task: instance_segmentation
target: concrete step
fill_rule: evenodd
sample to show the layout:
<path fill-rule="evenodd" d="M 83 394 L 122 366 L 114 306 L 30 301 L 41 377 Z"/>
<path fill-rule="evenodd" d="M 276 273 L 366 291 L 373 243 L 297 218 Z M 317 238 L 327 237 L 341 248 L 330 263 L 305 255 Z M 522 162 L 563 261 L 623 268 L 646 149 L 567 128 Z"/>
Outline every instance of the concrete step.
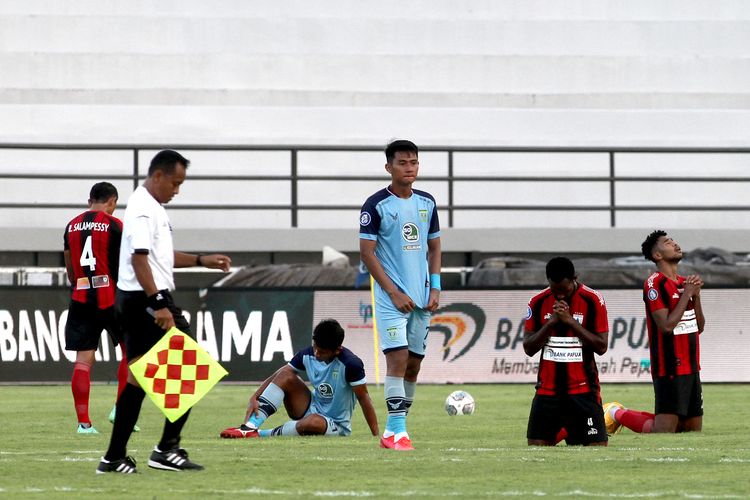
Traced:
<path fill-rule="evenodd" d="M 746 147 L 750 120 L 750 109 L 662 110 L 450 108 L 368 107 L 296 107 L 223 106 L 93 105 L 5 105 L 0 123 L 0 135 L 6 143 L 41 142 L 60 143 L 139 144 L 250 144 L 365 145 L 382 144 L 394 137 L 408 137 L 423 145 L 480 146 L 598 146 Z"/>
<path fill-rule="evenodd" d="M 562 57 L 484 56 L 414 56 L 344 55 L 333 57 L 317 54 L 304 57 L 271 55 L 242 56 L 233 54 L 201 55 L 43 54 L 0 53 L 0 89 L 218 89 L 230 91 L 237 89 L 259 89 L 401 93 L 418 92 L 516 93 L 525 94 L 546 93 L 633 92 L 746 93 L 750 76 L 750 58 L 683 57 L 679 58 L 566 56 Z"/>
<path fill-rule="evenodd" d="M 411 25 L 408 30 L 393 29 L 393 20 L 363 17 L 333 19 L 242 17 L 119 16 L 110 14 L 97 16 L 25 15 L 0 15 L 0 32 L 3 40 L 2 51 L 26 54 L 138 54 L 199 55 L 204 54 L 347 55 L 469 55 L 545 56 L 674 57 L 696 56 L 741 57 L 750 55 L 750 20 L 692 20 L 676 21 L 671 19 L 640 21 L 606 20 L 529 20 L 457 19 L 451 18 L 427 20 Z"/>
<path fill-rule="evenodd" d="M 476 0 L 469 2 L 456 2 L 452 0 L 429 0 L 406 2 L 399 0 L 383 0 L 376 2 L 352 2 L 344 0 L 292 0 L 281 2 L 274 0 L 223 0 L 219 9 L 215 3 L 199 0 L 133 0 L 126 2 L 115 0 L 3 0 L 0 4 L 0 15 L 48 15 L 71 16 L 130 15 L 142 18 L 167 16 L 212 18 L 220 17 L 309 18 L 355 19 L 364 17 L 400 20 L 467 19 L 523 20 L 528 19 L 567 20 L 606 20 L 610 19 L 631 20 L 721 20 L 750 19 L 750 13 L 744 0 L 717 0 L 709 2 L 698 0 L 633 0 L 626 2 L 618 0 L 571 0 L 564 2 L 553 0 Z"/>
<path fill-rule="evenodd" d="M 468 108 L 576 109 L 675 109 L 679 110 L 704 109 L 750 109 L 750 92 L 682 92 L 678 93 L 658 92 L 522 93 L 410 92 L 384 92 L 319 90 L 233 89 L 39 89 L 10 88 L 0 90 L 0 104 L 29 105 L 153 105 L 186 106 L 313 107 L 359 107 Z"/>

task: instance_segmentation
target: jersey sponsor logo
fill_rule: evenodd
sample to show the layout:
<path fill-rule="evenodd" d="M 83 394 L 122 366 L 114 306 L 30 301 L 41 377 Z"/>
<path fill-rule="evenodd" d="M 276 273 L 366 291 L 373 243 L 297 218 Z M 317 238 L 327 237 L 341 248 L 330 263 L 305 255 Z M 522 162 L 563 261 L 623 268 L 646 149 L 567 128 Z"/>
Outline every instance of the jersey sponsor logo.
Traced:
<path fill-rule="evenodd" d="M 647 296 L 649 300 L 654 301 L 658 299 L 659 295 L 658 291 L 654 288 L 650 288 L 647 293 Z"/>
<path fill-rule="evenodd" d="M 330 384 L 326 383 L 322 383 L 317 386 L 317 390 L 320 397 L 327 399 L 333 398 L 334 392 L 333 388 Z"/>
<path fill-rule="evenodd" d="M 525 320 L 527 320 L 531 319 L 532 315 L 532 311 L 531 307 L 527 305 L 526 310 L 524 317 Z"/>
<path fill-rule="evenodd" d="M 673 331 L 673 335 L 681 335 L 693 333 L 697 333 L 698 331 L 697 320 L 695 310 L 686 310 L 683 314 L 679 323 L 678 323 Z"/>
<path fill-rule="evenodd" d="M 566 363 L 581 362 L 583 361 L 582 350 L 581 348 L 566 348 L 562 349 L 545 346 L 543 353 L 543 359 L 549 361 Z"/>
<path fill-rule="evenodd" d="M 100 288 L 109 287 L 110 283 L 109 276 L 105 275 L 98 275 L 92 277 L 92 282 L 93 288 Z"/>
<path fill-rule="evenodd" d="M 404 224 L 402 228 L 402 235 L 404 240 L 411 243 L 417 242 L 420 239 L 418 227 L 413 223 L 409 222 Z"/>
<path fill-rule="evenodd" d="M 371 221 L 371 217 L 369 213 L 367 212 L 361 212 L 360 217 L 360 225 L 365 226 L 369 225 Z"/>
<path fill-rule="evenodd" d="M 551 336 L 544 347 L 542 359 L 555 362 L 570 363 L 583 361 L 582 344 L 580 340 L 576 337 L 565 337 Z"/>
<path fill-rule="evenodd" d="M 581 340 L 577 337 L 568 337 L 556 336 L 552 336 L 547 340 L 547 345 L 554 347 L 566 348 L 569 347 L 582 347 Z"/>
<path fill-rule="evenodd" d="M 76 284 L 76 289 L 79 290 L 85 290 L 90 288 L 90 283 L 88 278 L 86 277 L 81 277 L 83 278 L 78 278 Z"/>

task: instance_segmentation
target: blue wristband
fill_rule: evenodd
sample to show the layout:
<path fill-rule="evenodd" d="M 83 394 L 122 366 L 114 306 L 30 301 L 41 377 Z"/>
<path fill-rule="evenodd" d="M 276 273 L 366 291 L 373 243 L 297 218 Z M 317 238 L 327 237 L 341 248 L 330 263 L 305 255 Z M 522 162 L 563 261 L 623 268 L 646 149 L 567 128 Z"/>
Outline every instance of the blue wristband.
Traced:
<path fill-rule="evenodd" d="M 430 288 L 432 289 L 441 290 L 441 278 L 440 274 L 430 274 Z"/>

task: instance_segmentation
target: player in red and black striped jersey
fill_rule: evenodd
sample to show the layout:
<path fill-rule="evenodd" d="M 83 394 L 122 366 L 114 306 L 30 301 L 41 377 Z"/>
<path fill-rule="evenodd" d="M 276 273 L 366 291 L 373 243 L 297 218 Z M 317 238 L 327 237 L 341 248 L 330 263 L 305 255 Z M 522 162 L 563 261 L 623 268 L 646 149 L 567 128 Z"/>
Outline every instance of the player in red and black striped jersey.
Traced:
<path fill-rule="evenodd" d="M 651 233 L 642 244 L 643 256 L 657 265 L 657 272 L 651 274 L 644 283 L 643 297 L 646 307 L 647 324 L 650 347 L 651 369 L 655 394 L 655 410 L 653 414 L 625 409 L 618 403 L 610 403 L 605 416 L 609 431 L 614 432 L 622 425 L 639 433 L 700 431 L 702 427 L 702 392 L 700 378 L 700 359 L 699 336 L 703 330 L 705 323 L 700 297 L 700 291 L 704 283 L 698 275 L 692 275 L 685 277 L 678 274 L 678 264 L 684 255 L 680 247 L 665 231 L 658 230 Z"/>
<path fill-rule="evenodd" d="M 564 438 L 568 444 L 583 445 L 607 445 L 607 438 L 601 404 L 599 380 L 594 355 L 606 352 L 608 344 L 608 322 L 605 301 L 598 292 L 578 282 L 573 263 L 565 257 L 556 257 L 547 262 L 546 271 L 549 287 L 531 298 L 527 308 L 523 346 L 527 355 L 532 356 L 541 351 L 536 390 L 530 413 L 527 434 L 528 444 L 553 446 Z"/>
<path fill-rule="evenodd" d="M 64 255 L 68 278 L 71 284 L 72 290 L 65 331 L 66 349 L 77 351 L 71 385 L 78 422 L 78 433 L 93 434 L 98 432 L 91 424 L 89 413 L 90 374 L 102 331 L 107 330 L 116 345 L 121 339 L 114 317 L 114 304 L 122 229 L 122 221 L 112 216 L 119 198 L 115 186 L 107 182 L 100 182 L 91 187 L 88 210 L 78 215 L 67 224 L 64 234 Z M 118 396 L 127 380 L 127 362 L 124 355 L 118 373 Z"/>

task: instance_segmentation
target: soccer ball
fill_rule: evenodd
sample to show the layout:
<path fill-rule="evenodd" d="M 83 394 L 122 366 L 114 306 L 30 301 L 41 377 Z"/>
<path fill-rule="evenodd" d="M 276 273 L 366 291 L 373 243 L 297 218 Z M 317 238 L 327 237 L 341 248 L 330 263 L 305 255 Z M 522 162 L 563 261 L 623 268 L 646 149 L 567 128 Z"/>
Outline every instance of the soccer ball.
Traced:
<path fill-rule="evenodd" d="M 447 398 L 445 402 L 445 409 L 449 416 L 462 415 L 470 415 L 474 413 L 475 407 L 475 402 L 472 396 L 467 392 L 459 390 L 451 393 Z"/>

